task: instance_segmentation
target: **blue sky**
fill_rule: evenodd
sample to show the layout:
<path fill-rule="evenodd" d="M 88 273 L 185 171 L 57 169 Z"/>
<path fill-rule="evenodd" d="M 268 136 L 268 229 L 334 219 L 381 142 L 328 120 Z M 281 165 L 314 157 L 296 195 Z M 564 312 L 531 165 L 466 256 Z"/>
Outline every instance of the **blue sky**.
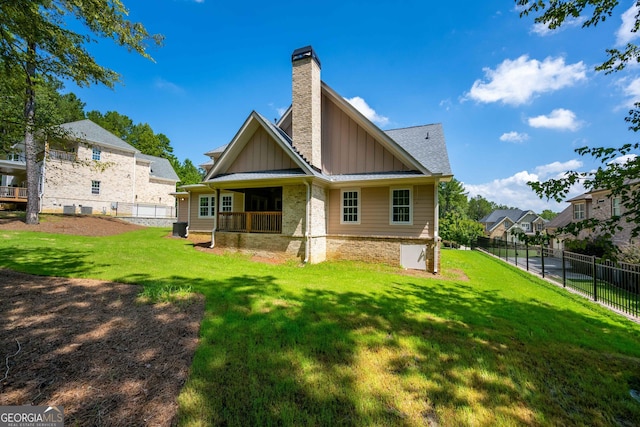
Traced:
<path fill-rule="evenodd" d="M 156 62 L 149 61 L 114 45 L 110 40 L 101 40 L 88 48 L 100 63 L 122 74 L 122 82 L 112 90 L 97 86 L 81 89 L 68 85 L 87 105 L 87 110 L 118 111 L 169 136 L 176 156 L 200 164 L 208 160 L 202 153 L 229 142 L 252 110 L 274 119 L 291 103 L 291 51 L 312 44 L 322 62 L 322 80 L 354 104 L 384 130 L 438 122 L 443 124 L 454 177 L 463 182 L 470 196 L 481 195 L 496 202 L 538 211 L 547 208 L 559 211 L 566 205 L 538 199 L 525 183 L 530 180 L 544 180 L 571 169 L 589 170 L 595 164 L 573 152 L 583 145 L 613 146 L 636 141 L 623 119 L 631 104 L 640 98 L 640 70 L 636 67 L 609 76 L 594 72 L 594 67 L 606 59 L 605 49 L 634 39 L 626 23 L 635 11 L 626 12 L 636 1 L 622 1 L 614 16 L 594 29 L 580 29 L 580 22 L 572 22 L 560 31 L 550 32 L 534 24 L 532 18 L 520 18 L 513 1 L 436 2 L 432 1 L 359 2 L 326 0 L 321 2 L 215 2 L 211 0 L 125 0 L 130 20 L 142 22 L 150 32 L 165 35 L 165 46 L 148 50 Z"/>

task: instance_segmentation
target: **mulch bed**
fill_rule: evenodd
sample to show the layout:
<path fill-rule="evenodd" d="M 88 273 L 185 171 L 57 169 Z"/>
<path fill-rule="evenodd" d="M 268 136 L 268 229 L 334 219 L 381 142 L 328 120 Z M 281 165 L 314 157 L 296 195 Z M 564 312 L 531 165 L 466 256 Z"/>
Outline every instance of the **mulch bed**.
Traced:
<path fill-rule="evenodd" d="M 144 304 L 136 299 L 142 287 L 96 280 L 41 277 L 0 269 L 0 405 L 63 405 L 65 413 L 65 425 L 102 426 L 142 425 L 165 426 L 175 424 L 178 394 L 187 377 L 197 344 L 200 324 L 204 311 L 204 297 L 197 295 L 190 300 L 175 304 Z M 89 235 L 115 234 L 140 227 L 118 221 L 91 217 L 68 217 L 55 221 L 48 218 L 39 225 L 28 226 L 15 219 L 0 219 L 0 229 L 32 229 L 36 231 L 61 232 Z"/>

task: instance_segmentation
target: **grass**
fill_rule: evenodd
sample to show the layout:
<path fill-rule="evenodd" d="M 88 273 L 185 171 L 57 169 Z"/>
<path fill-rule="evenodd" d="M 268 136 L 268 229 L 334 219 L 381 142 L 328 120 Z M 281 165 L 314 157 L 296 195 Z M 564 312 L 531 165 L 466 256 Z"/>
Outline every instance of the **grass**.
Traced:
<path fill-rule="evenodd" d="M 480 253 L 467 251 L 443 251 L 441 277 L 407 276 L 390 267 L 333 261 L 317 265 L 271 265 L 254 262 L 242 255 L 215 255 L 199 252 L 184 240 L 166 238 L 168 230 L 150 228 L 118 236 L 94 238 L 26 232 L 0 231 L 0 266 L 41 275 L 99 278 L 143 285 L 147 298 L 169 300 L 191 290 L 206 295 L 206 312 L 201 328 L 201 341 L 193 362 L 191 374 L 180 395 L 179 424 L 186 426 L 225 425 L 439 425 L 443 426 L 588 425 L 640 425 L 640 403 L 631 398 L 629 389 L 640 389 L 640 326 L 585 300 Z"/>

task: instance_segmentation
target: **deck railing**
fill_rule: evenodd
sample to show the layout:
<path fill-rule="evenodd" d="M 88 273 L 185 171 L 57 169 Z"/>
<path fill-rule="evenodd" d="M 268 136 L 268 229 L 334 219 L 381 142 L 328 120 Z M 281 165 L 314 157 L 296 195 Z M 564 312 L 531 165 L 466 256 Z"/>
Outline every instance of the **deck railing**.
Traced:
<path fill-rule="evenodd" d="M 27 189 L 23 187 L 18 187 L 0 186 L 0 200 L 5 201 L 27 201 Z"/>
<path fill-rule="evenodd" d="M 217 230 L 231 232 L 258 233 L 270 233 L 274 234 L 281 233 L 282 229 L 282 212 L 222 212 L 218 213 L 218 219 Z"/>

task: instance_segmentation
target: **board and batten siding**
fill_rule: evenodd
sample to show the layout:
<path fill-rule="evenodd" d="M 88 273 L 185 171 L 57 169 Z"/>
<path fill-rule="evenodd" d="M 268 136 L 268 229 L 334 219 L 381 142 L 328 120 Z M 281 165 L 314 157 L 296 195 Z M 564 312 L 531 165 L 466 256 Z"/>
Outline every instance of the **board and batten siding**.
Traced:
<path fill-rule="evenodd" d="M 413 206 L 413 220 L 412 225 L 404 225 L 390 224 L 390 187 L 366 187 L 360 188 L 360 224 L 341 224 L 341 189 L 332 189 L 329 193 L 329 206 L 328 235 L 371 236 L 386 237 L 433 238 L 434 210 L 434 185 L 416 185 L 404 187 L 391 187 L 395 188 L 412 188 Z"/>
<path fill-rule="evenodd" d="M 226 172 L 231 173 L 251 172 L 273 170 L 293 169 L 298 167 L 291 158 L 261 126 L 251 137 L 233 163 Z"/>
<path fill-rule="evenodd" d="M 322 137 L 323 143 L 322 152 L 323 172 L 330 174 L 345 174 L 406 171 L 411 170 L 362 127 L 352 119 L 328 98 L 323 95 L 322 100 Z"/>

